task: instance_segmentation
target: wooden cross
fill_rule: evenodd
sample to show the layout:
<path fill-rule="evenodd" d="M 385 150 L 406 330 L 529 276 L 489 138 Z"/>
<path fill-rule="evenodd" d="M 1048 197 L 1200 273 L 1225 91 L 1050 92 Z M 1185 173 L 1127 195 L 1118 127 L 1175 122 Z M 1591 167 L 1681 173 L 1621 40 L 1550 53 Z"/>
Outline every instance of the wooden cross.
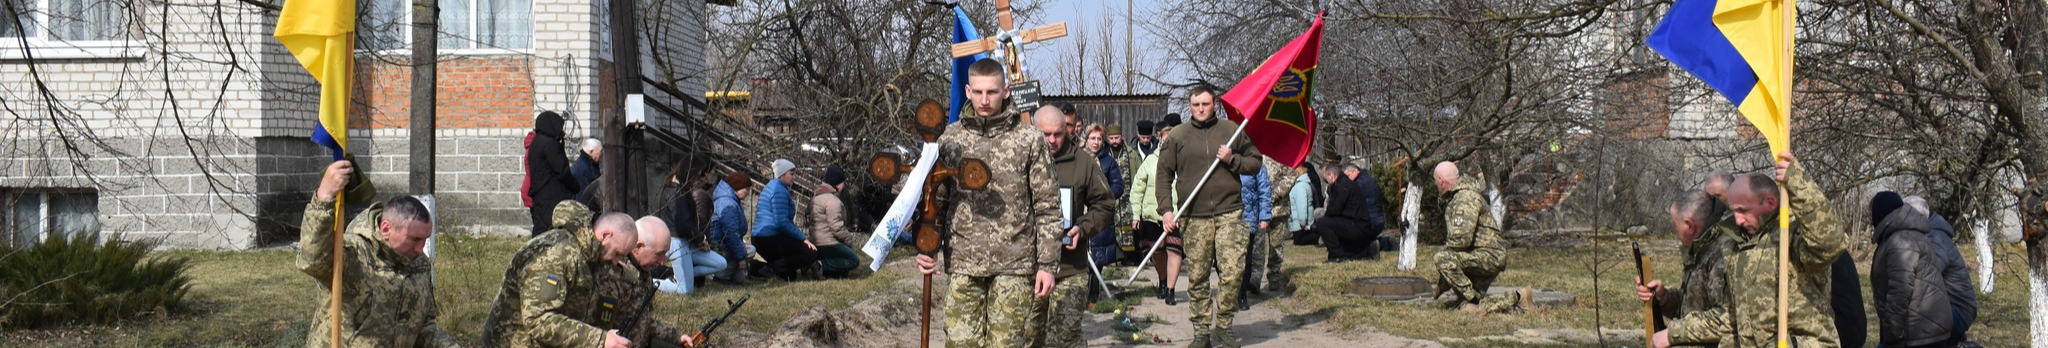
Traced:
<path fill-rule="evenodd" d="M 958 148 L 946 148 L 929 173 L 925 184 L 912 227 L 916 247 L 921 254 L 935 258 L 941 244 L 942 230 L 938 220 L 940 209 L 938 194 L 958 189 L 979 191 L 985 189 L 990 180 L 991 172 L 982 160 L 958 158 Z M 942 133 L 947 122 L 945 107 L 934 100 L 924 100 L 917 109 L 912 127 L 927 143 L 936 142 Z M 915 170 L 915 166 L 905 162 L 898 154 L 882 153 L 871 160 L 869 171 L 878 180 L 888 182 Z M 932 276 L 926 273 L 924 280 L 922 315 L 921 347 L 929 347 L 930 307 Z M 949 187 L 945 189 L 940 189 L 941 183 Z"/>
<path fill-rule="evenodd" d="M 982 53 L 993 52 L 997 60 L 1003 62 L 1012 84 L 1011 93 L 1014 108 L 1020 112 L 1026 112 L 1036 108 L 1040 101 L 1039 85 L 1036 80 L 1029 80 L 1023 73 L 1020 44 L 1044 41 L 1064 37 L 1069 33 L 1064 22 L 1021 31 L 1015 29 L 1009 0 L 996 0 L 998 23 L 1001 31 L 982 39 L 958 43 L 951 46 L 951 51 L 954 58 L 962 58 Z"/>

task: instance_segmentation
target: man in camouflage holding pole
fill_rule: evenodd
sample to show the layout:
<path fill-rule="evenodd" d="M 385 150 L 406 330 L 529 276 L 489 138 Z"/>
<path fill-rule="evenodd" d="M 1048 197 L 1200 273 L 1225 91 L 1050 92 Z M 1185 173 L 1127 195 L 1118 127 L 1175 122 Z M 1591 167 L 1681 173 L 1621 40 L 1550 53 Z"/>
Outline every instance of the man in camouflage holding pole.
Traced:
<path fill-rule="evenodd" d="M 1815 183 L 1805 177 L 1804 170 L 1790 152 L 1779 154 L 1776 164 L 1777 181 L 1762 173 L 1736 176 L 1724 195 L 1740 230 L 1725 237 L 1733 244 L 1725 259 L 1730 302 L 1726 315 L 1708 319 L 1701 327 L 1731 336 L 1733 343 L 1723 345 L 1741 347 L 1775 346 L 1778 297 L 1779 238 L 1791 238 L 1788 260 L 1790 275 L 1787 329 L 1791 337 L 1787 338 L 1795 347 L 1832 347 L 1840 344 L 1830 300 L 1830 268 L 1848 247 L 1846 232 L 1832 212 L 1829 200 Z M 1792 231 L 1779 231 L 1780 192 L 1788 194 Z"/>
<path fill-rule="evenodd" d="M 939 199 L 942 206 L 941 225 L 950 229 L 943 249 L 948 276 L 944 324 L 948 347 L 1026 347 L 1032 340 L 1026 326 L 1035 297 L 1048 297 L 1055 286 L 1054 275 L 1060 272 L 1060 226 L 1056 183 L 1043 133 L 1024 123 L 1009 102 L 1009 90 L 1001 63 L 985 58 L 970 65 L 966 92 L 973 105 L 938 140 L 948 157 L 983 160 L 989 170 L 986 189 L 949 192 L 925 199 Z M 916 258 L 921 273 L 932 274 L 939 271 L 936 258 L 921 254 Z"/>
<path fill-rule="evenodd" d="M 354 169 L 349 161 L 337 161 L 329 165 L 305 211 L 296 265 L 300 271 L 316 279 L 323 288 L 333 288 L 333 262 L 342 262 L 343 304 L 344 312 L 340 347 L 452 347 L 457 345 L 437 323 L 438 311 L 432 287 L 432 261 L 423 254 L 423 246 L 432 233 L 431 219 L 425 205 L 411 196 L 400 196 L 368 207 L 349 224 L 342 240 L 344 251 L 343 255 L 334 255 L 333 240 L 336 196 L 350 181 Z M 322 290 L 315 299 L 322 304 L 308 333 L 307 347 L 332 347 L 328 291 Z"/>
<path fill-rule="evenodd" d="M 1243 136 L 1237 123 L 1217 114 L 1218 89 L 1201 84 L 1189 91 L 1189 103 L 1192 116 L 1188 126 L 1175 128 L 1158 151 L 1156 190 L 1178 194 L 1160 194 L 1158 200 L 1163 229 L 1169 232 L 1183 225 L 1189 268 L 1190 319 L 1195 331 L 1188 347 L 1206 348 L 1211 346 L 1238 347 L 1240 343 L 1231 330 L 1238 301 L 1250 236 L 1244 221 L 1240 175 L 1259 173 L 1261 156 L 1251 142 Z M 1187 203 L 1174 201 L 1175 197 L 1187 199 Z M 1213 274 L 1217 284 L 1209 284 Z"/>
<path fill-rule="evenodd" d="M 1639 300 L 1651 302 L 1666 320 L 1667 328 L 1654 334 L 1652 341 L 1671 345 L 1701 347 L 1732 346 L 1733 342 L 1711 325 L 1726 316 L 1726 308 L 1730 302 L 1727 286 L 1727 270 L 1722 262 L 1729 249 L 1729 236 L 1738 229 L 1733 220 L 1724 219 L 1724 207 L 1712 193 L 1702 190 L 1689 190 L 1676 197 L 1667 208 L 1683 252 L 1683 288 L 1671 288 L 1661 280 L 1650 280 L 1636 287 Z M 1728 180 L 1723 179 L 1723 189 Z"/>

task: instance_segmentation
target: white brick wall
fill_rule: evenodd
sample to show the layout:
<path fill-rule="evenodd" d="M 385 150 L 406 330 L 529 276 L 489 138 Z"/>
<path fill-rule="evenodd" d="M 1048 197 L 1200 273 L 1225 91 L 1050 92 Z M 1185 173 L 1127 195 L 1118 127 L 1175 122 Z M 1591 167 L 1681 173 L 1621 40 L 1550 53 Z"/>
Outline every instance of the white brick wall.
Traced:
<path fill-rule="evenodd" d="M 305 140 L 317 123 L 318 85 L 271 36 L 277 14 L 243 4 L 190 0 L 170 0 L 171 6 L 152 1 L 137 25 L 144 32 L 131 47 L 142 54 L 112 59 L 37 60 L 32 75 L 27 60 L 0 60 L 0 99 L 16 112 L 0 130 L 0 142 L 17 145 L 0 149 L 0 188 L 47 187 L 95 188 L 99 193 L 102 227 L 131 238 L 163 238 L 169 247 L 239 249 L 257 246 L 260 230 L 276 231 L 294 226 L 327 152 Z M 521 128 L 438 129 L 437 189 L 451 215 L 481 225 L 476 232 L 525 231 L 525 211 L 518 199 Z M 533 63 L 535 109 L 558 111 L 570 117 L 569 138 L 577 141 L 594 133 L 603 52 L 597 52 L 596 4 L 590 0 L 535 0 Z M 646 56 L 663 56 L 664 62 L 646 61 L 649 75 L 680 79 L 685 93 L 702 95 L 703 43 L 704 2 L 689 0 L 641 0 L 658 39 L 646 39 Z M 373 180 L 386 195 L 405 192 L 405 128 L 352 129 L 352 149 L 361 149 Z M 37 95 L 36 76 L 52 91 L 61 108 L 77 113 L 50 122 L 51 105 Z M 88 138 L 105 139 L 105 147 L 75 141 Z M 170 20 L 167 26 L 155 16 L 167 8 Z"/>

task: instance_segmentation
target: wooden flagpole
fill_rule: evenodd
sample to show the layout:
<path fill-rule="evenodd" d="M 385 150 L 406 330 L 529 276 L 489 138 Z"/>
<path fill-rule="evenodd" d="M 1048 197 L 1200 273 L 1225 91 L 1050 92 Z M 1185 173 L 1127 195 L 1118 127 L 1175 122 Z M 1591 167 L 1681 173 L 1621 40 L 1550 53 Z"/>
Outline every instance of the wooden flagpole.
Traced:
<path fill-rule="evenodd" d="M 344 226 L 343 218 L 345 214 L 344 205 L 344 197 L 346 189 L 336 192 L 335 199 L 333 242 L 333 248 L 331 257 L 332 269 L 330 288 L 331 347 L 337 348 L 341 347 L 341 318 L 341 291 L 343 266 L 342 265 L 343 255 L 342 234 Z"/>
<path fill-rule="evenodd" d="M 1781 36 L 1779 48 L 1783 51 L 1775 57 L 1779 71 L 1777 80 L 1772 82 L 1778 84 L 1784 98 L 1776 107 L 1785 121 L 1781 131 L 1785 132 L 1785 148 L 1790 149 L 1789 129 L 1793 94 L 1793 60 L 1796 25 L 1796 0 L 1777 0 L 1777 9 L 1781 17 L 1775 26 Z M 1779 224 L 1780 229 L 1778 237 L 1778 293 L 1777 310 L 1778 348 L 1790 348 L 1789 321 L 1789 309 L 1788 304 L 1790 295 L 1789 254 L 1791 231 L 1788 190 L 1785 186 L 1786 182 L 1779 185 Z M 1772 160 L 1790 160 L 1778 158 L 1778 154 L 1771 154 Z M 1789 177 L 1781 179 L 1789 181 Z"/>
<path fill-rule="evenodd" d="M 347 184 L 342 189 L 336 192 L 332 238 L 333 248 L 330 261 L 332 264 L 330 288 L 330 340 L 332 348 L 342 348 L 342 314 L 341 310 L 344 250 L 342 236 L 345 232 L 345 198 Z M 347 139 L 346 115 L 344 113 L 340 135 L 329 134 L 330 136 L 339 139 Z M 349 70 L 349 80 L 353 80 L 353 57 L 351 53 L 346 60 L 348 64 L 342 68 Z M 344 37 L 347 43 L 345 47 L 354 48 L 354 37 Z M 353 94 L 352 83 L 345 84 L 347 96 Z M 346 140 L 340 141 L 342 153 L 346 153 Z M 352 170 L 361 170 L 357 168 L 351 163 Z"/>
<path fill-rule="evenodd" d="M 1194 187 L 1188 197 L 1183 197 L 1182 203 L 1171 212 L 1177 221 L 1185 217 L 1181 214 L 1199 193 L 1222 160 L 1219 158 L 1214 160 Z M 1166 236 L 1171 230 L 1162 230 L 1160 237 L 1141 260 L 1136 270 L 1142 270 L 1149 260 L 1164 242 Z M 1241 122 L 1224 146 L 1232 146 L 1243 131 L 1248 122 Z M 1119 287 L 1128 287 L 1131 282 L 1135 280 L 1139 272 L 1133 271 L 1131 276 Z M 1177 189 L 1162 193 L 1169 195 L 1176 194 Z M 1214 117 L 1225 117 L 1228 115 L 1215 115 Z M 1164 277 L 1164 273 L 1158 276 Z M 1170 283 L 1174 280 L 1166 280 Z"/>

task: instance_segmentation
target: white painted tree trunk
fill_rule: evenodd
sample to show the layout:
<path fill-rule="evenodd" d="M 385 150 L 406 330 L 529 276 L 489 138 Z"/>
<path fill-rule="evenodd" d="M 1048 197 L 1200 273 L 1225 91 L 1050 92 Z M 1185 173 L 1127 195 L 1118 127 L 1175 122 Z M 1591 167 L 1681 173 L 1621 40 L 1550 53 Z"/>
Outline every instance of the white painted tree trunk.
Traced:
<path fill-rule="evenodd" d="M 2031 347 L 2040 348 L 2048 348 L 2048 269 L 2044 269 L 2044 261 L 2048 261 L 2048 247 L 2044 247 L 2038 242 L 2027 242 L 2027 257 L 2030 288 L 2029 297 L 2029 313 L 2031 333 Z"/>
<path fill-rule="evenodd" d="M 1996 277 L 1992 274 L 1994 260 L 1991 248 L 1991 240 L 1990 219 L 1978 219 L 1974 224 L 1974 243 L 1978 253 L 1978 269 L 1977 276 L 1980 280 L 1980 293 L 1988 294 L 1993 291 Z"/>
<path fill-rule="evenodd" d="M 1401 211 L 1399 217 L 1404 224 L 1399 258 L 1396 269 L 1405 271 L 1414 269 L 1416 265 L 1416 259 L 1418 232 L 1420 221 L 1420 211 L 1421 189 L 1415 185 L 1411 183 L 1406 188 Z"/>
<path fill-rule="evenodd" d="M 1495 220 L 1495 226 L 1500 227 L 1505 227 L 1504 219 L 1505 205 L 1499 189 L 1489 184 L 1489 188 L 1487 195 L 1491 217 Z"/>

